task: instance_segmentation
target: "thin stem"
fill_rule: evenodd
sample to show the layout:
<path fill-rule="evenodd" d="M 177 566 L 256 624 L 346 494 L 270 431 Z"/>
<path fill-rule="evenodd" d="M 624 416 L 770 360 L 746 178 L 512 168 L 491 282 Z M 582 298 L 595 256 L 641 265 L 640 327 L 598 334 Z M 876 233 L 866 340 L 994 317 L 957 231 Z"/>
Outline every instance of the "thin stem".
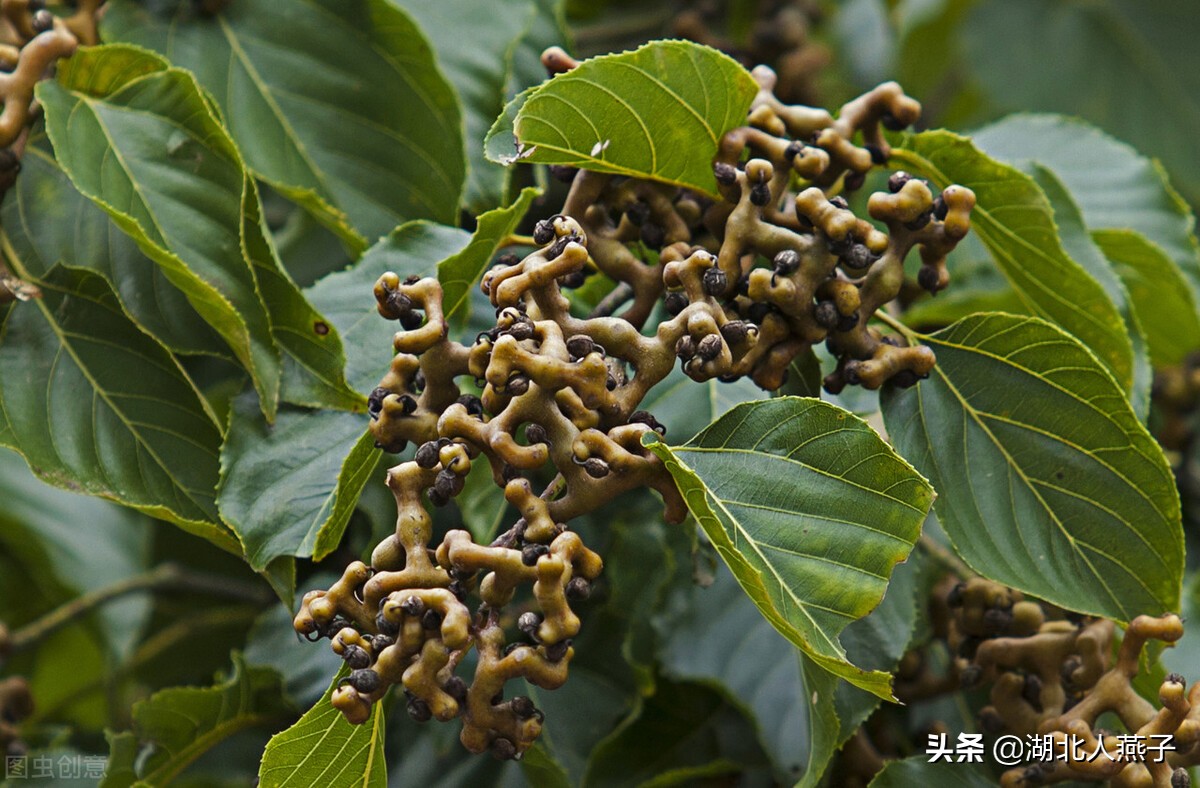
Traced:
<path fill-rule="evenodd" d="M 242 599 L 253 602 L 263 600 L 266 596 L 258 585 L 197 573 L 173 563 L 165 563 L 152 570 L 86 593 L 62 605 L 13 633 L 10 642 L 12 651 L 17 652 L 30 647 L 94 609 L 114 600 L 134 593 L 163 591 L 200 593 Z"/>
<path fill-rule="evenodd" d="M 872 317 L 887 325 L 910 340 L 916 340 L 920 335 L 912 329 L 905 325 L 895 318 L 882 310 L 877 310 Z"/>
<path fill-rule="evenodd" d="M 604 317 L 610 316 L 624 303 L 634 297 L 634 291 L 630 284 L 622 282 L 603 298 L 589 314 L 589 318 Z"/>
<path fill-rule="evenodd" d="M 510 246 L 522 246 L 537 247 L 539 246 L 530 235 L 510 234 L 505 238 L 500 245 L 501 247 Z"/>

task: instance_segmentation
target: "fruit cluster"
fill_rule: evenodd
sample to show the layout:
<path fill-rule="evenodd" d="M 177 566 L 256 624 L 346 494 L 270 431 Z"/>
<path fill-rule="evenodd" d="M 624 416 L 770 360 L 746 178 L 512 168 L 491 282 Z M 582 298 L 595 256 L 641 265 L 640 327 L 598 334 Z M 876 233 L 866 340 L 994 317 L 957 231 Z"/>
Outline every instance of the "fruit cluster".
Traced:
<path fill-rule="evenodd" d="M 452 340 L 437 279 L 384 274 L 374 287 L 379 314 L 399 323 L 390 370 L 368 400 L 377 445 L 392 453 L 414 444 L 416 455 L 387 474 L 400 513 L 395 533 L 376 546 L 370 564 L 355 562 L 331 588 L 307 593 L 294 626 L 309 638 L 327 637 L 352 670 L 332 699 L 351 722 L 362 722 L 392 685 L 402 685 L 414 719 L 463 720 L 462 742 L 469 750 L 519 758 L 539 735 L 544 716 L 526 696 L 505 699 L 504 686 L 515 677 L 550 690 L 564 683 L 580 623 L 571 603 L 586 597 L 603 563 L 566 524 L 630 490 L 649 486 L 662 496 L 667 521 L 680 522 L 688 511 L 669 473 L 641 441 L 664 428 L 639 404 L 676 366 L 695 381 L 749 377 L 766 390 L 779 389 L 793 361 L 822 341 L 839 360 L 825 387 L 912 385 L 935 364 L 932 351 L 886 337 L 867 323 L 905 284 L 904 260 L 913 249 L 921 250 L 920 284 L 933 291 L 946 286 L 945 255 L 967 232 L 974 195 L 958 185 L 935 195 L 927 183 L 898 172 L 867 209 L 887 230 L 859 218 L 838 193 L 861 187 L 866 172 L 889 158 L 879 124 L 899 127 L 916 121 L 920 106 L 889 83 L 844 106 L 836 119 L 824 110 L 782 104 L 771 95 L 771 72 L 758 69 L 761 88 L 746 126 L 725 134 L 715 166 L 720 200 L 653 182 L 557 167 L 572 185 L 562 210 L 533 228 L 537 249 L 523 258 L 505 254 L 481 281 L 496 314 L 495 325 L 467 345 Z M 437 508 L 460 494 L 472 465 L 482 460 L 521 518 L 489 546 L 476 544 L 467 530 L 450 530 L 435 547 L 426 501 Z M 615 287 L 587 318 L 573 316 L 564 289 L 576 288 L 597 271 L 614 280 Z M 574 63 L 558 49 L 543 56 L 549 71 L 568 70 Z M 472 648 L 479 652 L 470 684 L 456 672 Z M 531 483 L 547 466 L 555 477 L 539 494 Z"/>

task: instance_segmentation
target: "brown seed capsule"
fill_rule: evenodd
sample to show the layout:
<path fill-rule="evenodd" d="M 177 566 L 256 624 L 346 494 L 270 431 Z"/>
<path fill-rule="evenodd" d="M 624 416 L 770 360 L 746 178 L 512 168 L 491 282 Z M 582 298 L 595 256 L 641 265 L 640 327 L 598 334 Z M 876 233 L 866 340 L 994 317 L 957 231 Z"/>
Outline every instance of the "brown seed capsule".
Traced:
<path fill-rule="evenodd" d="M 799 269 L 801 262 L 800 254 L 793 250 L 785 250 L 778 253 L 773 259 L 772 263 L 774 272 L 778 275 L 783 276 L 789 276 L 794 273 Z"/>
<path fill-rule="evenodd" d="M 702 359 L 706 361 L 710 361 L 716 358 L 720 355 L 724 345 L 720 336 L 713 334 L 705 337 L 697 344 L 697 355 Z"/>
<path fill-rule="evenodd" d="M 546 429 L 540 424 L 533 423 L 526 426 L 526 440 L 530 445 L 543 444 L 548 443 L 548 437 Z"/>
<path fill-rule="evenodd" d="M 510 707 L 515 715 L 521 719 L 527 719 L 536 717 L 540 721 L 544 719 L 544 715 L 534 704 L 531 699 L 525 696 L 515 696 L 510 703 Z"/>
<path fill-rule="evenodd" d="M 905 171 L 897 171 L 890 176 L 887 182 L 887 187 L 889 192 L 894 194 L 900 192 L 903 187 L 913 177 Z"/>
<path fill-rule="evenodd" d="M 628 423 L 633 424 L 638 423 L 647 425 L 653 430 L 661 435 L 665 435 L 666 431 L 666 427 L 659 422 L 653 415 L 646 411 L 642 410 L 637 410 L 629 416 Z"/>
<path fill-rule="evenodd" d="M 411 331 L 421 327 L 424 321 L 422 316 L 418 311 L 414 310 L 408 312 L 402 313 L 399 319 L 403 328 L 408 331 Z"/>
<path fill-rule="evenodd" d="M 667 313 L 673 317 L 678 315 L 687 306 L 689 302 L 685 293 L 681 291 L 668 292 L 664 300 L 664 307 Z"/>
<path fill-rule="evenodd" d="M 596 479 L 603 478 L 609 474 L 610 469 L 607 463 L 601 458 L 593 457 L 583 461 L 582 466 L 589 476 Z"/>
<path fill-rule="evenodd" d="M 567 341 L 566 345 L 568 352 L 573 360 L 578 360 L 585 357 L 596 349 L 595 341 L 586 335 L 579 334 L 571 336 Z"/>
<path fill-rule="evenodd" d="M 372 391 L 368 398 L 368 414 L 372 420 L 377 420 L 382 412 L 383 400 L 392 392 L 386 388 L 378 387 Z"/>
<path fill-rule="evenodd" d="M 757 183 L 751 187 L 749 197 L 752 204 L 761 207 L 766 206 L 770 201 L 771 195 L 768 183 Z"/>
<path fill-rule="evenodd" d="M 555 239 L 556 235 L 553 222 L 553 216 L 549 219 L 542 220 L 536 223 L 532 235 L 534 241 L 541 247 L 550 243 Z"/>
<path fill-rule="evenodd" d="M 516 746 L 508 738 L 500 737 L 492 741 L 489 750 L 493 757 L 502 761 L 515 759 L 518 753 Z"/>
<path fill-rule="evenodd" d="M 728 286 L 728 282 L 726 274 L 718 268 L 714 266 L 705 270 L 703 276 L 702 281 L 704 292 L 711 296 L 718 296 L 724 293 Z"/>
<path fill-rule="evenodd" d="M 675 348 L 675 352 L 678 357 L 684 360 L 689 360 L 696 355 L 696 341 L 689 335 L 683 335 L 677 342 Z"/>
<path fill-rule="evenodd" d="M 1041 694 L 1043 688 L 1043 684 L 1040 678 L 1035 674 L 1026 674 L 1021 693 L 1022 698 L 1039 713 L 1042 711 Z"/>
<path fill-rule="evenodd" d="M 364 669 L 369 667 L 372 661 L 370 656 L 362 647 L 355 645 L 350 645 L 343 651 L 342 658 L 349 667 L 353 669 Z"/>
<path fill-rule="evenodd" d="M 546 545 L 540 544 L 528 544 L 522 550 L 522 563 L 526 566 L 532 566 L 536 565 L 540 557 L 549 553 L 549 549 Z"/>
<path fill-rule="evenodd" d="M 424 601 L 418 597 L 414 596 L 410 596 L 403 601 L 400 606 L 403 611 L 408 615 L 415 617 L 420 617 L 424 615 L 426 611 L 426 607 Z"/>
<path fill-rule="evenodd" d="M 866 268 L 873 264 L 879 258 L 863 244 L 856 244 L 851 246 L 841 258 L 843 264 L 850 268 L 857 270 Z"/>
<path fill-rule="evenodd" d="M 379 675 L 376 671 L 368 669 L 353 670 L 349 677 L 349 682 L 359 693 L 367 695 L 374 693 L 380 688 L 382 682 Z"/>
<path fill-rule="evenodd" d="M 505 386 L 505 393 L 515 396 L 519 396 L 525 394 L 529 389 L 530 382 L 528 377 L 522 374 L 518 373 L 509 378 Z"/>
<path fill-rule="evenodd" d="M 822 301 L 815 306 L 814 311 L 814 318 L 818 324 L 827 329 L 832 330 L 836 328 L 841 320 L 841 316 L 837 309 L 836 305 L 831 301 Z"/>
<path fill-rule="evenodd" d="M 583 601 L 589 598 L 591 593 L 591 585 L 585 578 L 579 577 L 574 577 L 568 583 L 565 589 L 565 593 L 568 599 L 575 601 Z"/>
<path fill-rule="evenodd" d="M 542 616 L 532 611 L 529 611 L 522 614 L 518 619 L 517 624 L 517 628 L 528 637 L 536 642 L 537 639 L 537 632 L 542 622 Z"/>
<path fill-rule="evenodd" d="M 727 186 L 736 183 L 737 177 L 737 169 L 732 165 L 721 162 L 714 162 L 713 167 L 714 175 L 719 184 Z"/>
<path fill-rule="evenodd" d="M 460 676 L 452 676 L 448 678 L 443 686 L 443 690 L 461 705 L 466 703 L 468 692 L 468 688 L 466 683 Z"/>
<path fill-rule="evenodd" d="M 413 697 L 408 700 L 407 707 L 407 711 L 410 717 L 415 721 L 421 723 L 429 721 L 432 717 L 432 713 L 428 704 L 422 699 Z"/>
<path fill-rule="evenodd" d="M 571 640 L 564 640 L 546 647 L 546 656 L 549 661 L 554 662 L 559 662 L 566 656 L 567 652 L 571 645 Z"/>
<path fill-rule="evenodd" d="M 436 441 L 428 441 L 420 446 L 415 455 L 414 459 L 418 466 L 425 469 L 433 469 L 439 462 L 439 449 Z"/>
<path fill-rule="evenodd" d="M 523 341 L 533 338 L 535 332 L 535 328 L 532 322 L 527 320 L 514 323 L 508 330 L 508 334 L 519 341 Z"/>
<path fill-rule="evenodd" d="M 483 415 L 483 409 L 482 402 L 478 396 L 467 394 L 458 398 L 457 403 L 464 405 L 470 415 L 477 417 Z"/>

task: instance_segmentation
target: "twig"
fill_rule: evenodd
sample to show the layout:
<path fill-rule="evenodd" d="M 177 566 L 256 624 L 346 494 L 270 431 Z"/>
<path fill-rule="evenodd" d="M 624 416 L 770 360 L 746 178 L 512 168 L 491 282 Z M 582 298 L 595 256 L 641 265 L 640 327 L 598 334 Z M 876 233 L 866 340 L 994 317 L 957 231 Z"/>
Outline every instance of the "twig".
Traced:
<path fill-rule="evenodd" d="M 927 533 L 923 532 L 919 538 L 918 544 L 934 560 L 948 570 L 963 579 L 974 577 L 976 573 L 956 555 L 947 549 Z"/>
<path fill-rule="evenodd" d="M 148 572 L 134 576 L 84 594 L 55 609 L 13 633 L 10 641 L 11 651 L 16 652 L 26 649 L 99 606 L 132 593 L 162 591 L 199 593 L 254 601 L 265 599 L 266 595 L 259 586 L 234 580 L 198 573 L 172 563 L 165 563 Z"/>
<path fill-rule="evenodd" d="M 630 284 L 621 282 L 596 305 L 589 315 L 589 319 L 599 317 L 611 316 L 616 309 L 634 296 L 634 291 Z"/>

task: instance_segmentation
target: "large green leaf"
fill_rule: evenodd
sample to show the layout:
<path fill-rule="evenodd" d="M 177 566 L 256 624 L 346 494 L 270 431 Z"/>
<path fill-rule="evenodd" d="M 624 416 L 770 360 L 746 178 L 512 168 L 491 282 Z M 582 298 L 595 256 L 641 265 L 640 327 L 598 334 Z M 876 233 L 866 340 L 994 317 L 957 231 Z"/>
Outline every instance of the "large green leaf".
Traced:
<path fill-rule="evenodd" d="M 980 83 L 997 111 L 1029 110 L 1064 113 L 1085 118 L 1149 154 L 1161 158 L 1193 204 L 1200 203 L 1200 162 L 1195 155 L 1193 130 L 1200 127 L 1200 63 L 1192 40 L 1200 18 L 1195 0 L 1097 0 L 1061 2 L 1038 0 L 983 0 L 969 14 L 963 31 L 964 65 Z M 1047 73 L 1048 53 L 1053 53 L 1053 73 Z"/>
<path fill-rule="evenodd" d="M 979 236 L 1029 311 L 1063 327 L 1092 349 L 1127 391 L 1133 382 L 1132 347 L 1119 311 L 1100 284 L 1064 252 L 1058 237 L 1052 209 L 1043 193 L 1031 177 L 980 152 L 967 138 L 941 130 L 899 136 L 892 157 L 892 164 L 926 177 L 942 188 L 954 183 L 969 185 L 976 193 L 977 203 L 972 215 L 972 232 Z"/>
<path fill-rule="evenodd" d="M 685 578 L 687 584 L 676 589 L 657 623 L 662 637 L 660 656 L 663 671 L 671 677 L 711 683 L 754 717 L 761 740 L 783 782 L 817 785 L 835 752 L 880 702 L 878 697 L 847 684 L 808 660 L 762 618 L 726 568 L 717 566 L 715 581 L 704 588 Z M 852 658 L 879 669 L 892 670 L 909 643 L 916 619 L 914 599 L 917 574 L 911 561 L 898 566 L 883 602 L 867 617 L 851 624 L 841 638 Z"/>
<path fill-rule="evenodd" d="M 930 486 L 865 423 L 846 411 L 817 400 L 786 397 L 736 406 L 685 445 L 669 447 L 647 435 L 650 449 L 664 461 L 706 534 L 765 617 L 782 633 L 823 668 L 881 697 L 890 698 L 890 675 L 862 669 L 849 663 L 838 636 L 849 623 L 864 616 L 881 601 L 893 568 L 909 554 L 934 497 Z"/>
<path fill-rule="evenodd" d="M 146 570 L 150 559 L 152 524 L 149 519 L 105 501 L 51 489 L 34 477 L 17 454 L 0 449 L 0 500 L 5 501 L 0 514 L 0 544 L 5 554 L 20 562 L 38 582 L 38 587 L 28 587 L 4 601 L 12 606 L 0 611 L 0 619 L 13 625 L 15 608 L 36 608 L 39 596 L 47 596 L 51 605 L 64 603 L 74 596 L 103 588 Z M 97 630 L 115 657 L 126 657 L 150 614 L 150 599 L 143 594 L 108 603 L 95 612 Z"/>
<path fill-rule="evenodd" d="M 889 760 L 882 771 L 871 780 L 870 788 L 909 788 L 922 785 L 937 787 L 953 785 L 957 788 L 993 788 L 997 783 L 986 765 L 976 763 L 940 761 L 932 764 L 928 755 L 919 755 L 903 760 Z M 947 745 L 954 748 L 955 742 L 952 733 Z"/>
<path fill-rule="evenodd" d="M 699 383 L 691 379 L 678 366 L 649 392 L 639 407 L 651 412 L 666 428 L 665 436 L 675 443 L 689 440 L 732 407 L 743 402 L 765 398 L 767 394 L 746 376 L 729 384 L 714 379 Z"/>
<path fill-rule="evenodd" d="M 438 62 L 459 95 L 464 118 L 467 163 L 467 181 L 463 202 L 468 210 L 477 213 L 503 205 L 508 188 L 509 170 L 485 158 L 483 142 L 489 129 L 505 105 L 505 88 L 511 74 L 514 49 L 534 16 L 534 0 L 500 0 L 489 5 L 488 23 L 471 27 L 470 46 L 463 46 L 463 23 L 479 10 L 475 0 L 444 0 L 437 2 L 422 0 L 401 0 L 400 4 L 410 13 L 428 37 L 436 53 Z"/>
<path fill-rule="evenodd" d="M 273 737 L 266 747 L 259 772 L 259 785 L 263 788 L 378 788 L 387 785 L 387 772 L 384 754 L 384 717 L 380 704 L 376 704 L 369 721 L 361 725 L 351 725 L 329 700 L 343 673 L 339 673 L 323 697 L 291 727 Z"/>
<path fill-rule="evenodd" d="M 293 621 L 294 609 L 280 605 L 272 605 L 259 615 L 245 638 L 244 658 L 247 664 L 274 668 L 281 675 L 285 697 L 299 708 L 309 708 L 324 695 L 331 675 L 335 674 L 345 663 L 330 648 L 312 644 L 296 636 Z M 327 588 L 340 577 L 340 567 L 338 573 L 328 572 L 310 576 L 306 580 L 306 588 Z"/>
<path fill-rule="evenodd" d="M 102 26 L 106 39 L 137 43 L 163 53 L 176 65 L 191 69 L 220 104 L 233 136 L 254 173 L 310 210 L 359 250 L 403 221 L 420 218 L 455 223 L 465 173 L 461 118 L 452 90 L 437 69 L 430 46 L 406 12 L 387 0 L 297 0 L 283 4 L 269 0 L 240 0 L 213 17 L 201 17 L 193 3 L 172 3 L 165 16 L 128 0 L 110 5 Z"/>
<path fill-rule="evenodd" d="M 169 280 L 183 291 L 197 311 L 219 332 L 251 375 L 266 414 L 273 415 L 279 393 L 281 360 L 270 330 L 270 321 L 242 246 L 243 228 L 242 206 L 247 182 L 237 150 L 210 111 L 193 76 L 173 69 L 149 74 L 127 83 L 107 79 L 108 73 L 129 61 L 130 48 L 117 46 L 84 51 L 58 74 L 59 82 L 40 82 L 37 94 L 46 111 L 47 129 L 60 163 L 77 188 L 107 212 L 163 270 Z"/>
<path fill-rule="evenodd" d="M 765 771 L 766 759 L 758 747 L 751 727 L 737 709 L 714 690 L 701 684 L 663 680 L 657 683 L 655 694 L 647 699 L 638 717 L 595 749 L 583 784 L 589 788 L 624 788 L 704 784 L 705 778 L 739 775 L 750 780 L 754 770 Z"/>
<path fill-rule="evenodd" d="M 284 268 L 267 229 L 255 184 L 247 177 L 243 209 L 243 235 L 246 254 L 253 268 L 263 300 L 269 307 L 273 335 L 283 352 L 282 397 L 286 402 L 313 407 L 324 406 L 363 411 L 366 404 L 365 397 L 348 386 L 345 377 L 345 357 L 340 334 L 307 299 Z"/>
<path fill-rule="evenodd" d="M 1161 165 L 1141 154 L 1132 147 L 1077 119 L 1055 115 L 1019 114 L 1004 119 L 971 134 L 975 144 L 989 154 L 1019 165 L 1023 161 L 1035 161 L 1051 169 L 1070 191 L 1080 207 L 1085 222 L 1090 230 L 1128 229 L 1138 232 L 1165 251 L 1189 279 L 1193 288 L 1200 288 L 1200 247 L 1194 234 L 1195 220 L 1187 204 L 1172 187 Z"/>
<path fill-rule="evenodd" d="M 1178 495 L 1170 468 L 1158 446 L 1136 417 L 1119 386 L 1092 353 L 1071 336 L 1038 319 L 996 314 L 972 316 L 935 335 L 919 338 L 937 352 L 938 361 L 931 378 L 908 390 L 887 390 L 881 400 L 888 433 L 899 450 L 930 478 L 939 492 L 937 516 L 961 556 L 979 573 L 1067 608 L 1126 621 L 1141 613 L 1154 614 L 1178 609 L 1184 557 Z"/>
<path fill-rule="evenodd" d="M 1162 250 L 1139 233 L 1131 230 L 1113 229 L 1093 232 L 1093 238 L 1115 269 L 1128 291 L 1140 324 L 1144 330 L 1149 351 L 1155 366 L 1177 364 L 1200 346 L 1200 315 L 1191 289 L 1178 268 Z"/>
<path fill-rule="evenodd" d="M 471 240 L 471 234 L 461 229 L 417 221 L 402 225 L 372 247 L 349 269 L 328 275 L 306 290 L 306 294 L 343 336 L 347 357 L 346 375 L 350 385 L 359 392 L 373 390 L 387 370 L 394 355 L 392 340 L 399 324 L 380 318 L 372 289 L 378 278 L 387 271 L 395 272 L 403 279 L 410 275 L 433 276 L 438 262 L 462 251 Z"/>
<path fill-rule="evenodd" d="M 123 788 L 136 784 L 163 785 L 171 781 L 200 756 L 237 732 L 286 719 L 288 712 L 282 698 L 282 689 L 278 674 L 270 668 L 248 667 L 236 653 L 233 658 L 233 672 L 228 678 L 209 688 L 174 688 L 161 691 L 135 705 L 133 731 L 110 735 L 111 752 L 102 788 Z"/>
<path fill-rule="evenodd" d="M 722 133 L 742 124 L 758 87 L 748 73 L 733 59 L 713 49 L 686 41 L 664 41 L 647 44 L 634 51 L 592 58 L 517 98 L 492 129 L 487 140 L 488 157 L 494 160 L 569 164 L 591 170 L 658 180 L 715 194 L 716 184 L 710 165 Z"/>
<path fill-rule="evenodd" d="M 73 186 L 56 160 L 44 131 L 32 135 L 23 157 L 21 174 L 0 211 L 4 233 L 28 275 L 36 281 L 56 263 L 92 269 L 106 278 L 114 288 L 126 312 L 142 328 L 176 353 L 229 354 L 225 343 L 189 304 L 184 294 L 167 281 L 165 274 L 104 212 Z"/>
<path fill-rule="evenodd" d="M 194 386 L 177 362 L 163 347 L 128 320 L 106 280 L 91 272 L 54 268 L 41 279 L 44 298 L 8 308 L 0 334 L 0 403 L 11 428 L 5 440 L 22 454 L 41 479 L 59 487 L 104 497 L 178 524 L 228 550 L 240 551 L 235 538 L 218 522 L 215 498 L 221 432 Z"/>
<path fill-rule="evenodd" d="M 462 310 L 469 309 L 469 293 L 479 282 L 497 252 L 524 217 L 534 198 L 540 194 L 540 189 L 526 187 L 511 205 L 486 212 L 478 217 L 477 227 L 466 247 L 437 263 L 437 277 L 443 289 L 443 308 L 447 318 L 452 317 Z"/>
<path fill-rule="evenodd" d="M 1150 348 L 1140 315 L 1147 306 L 1153 309 L 1155 305 L 1131 298 L 1134 293 L 1141 295 L 1142 290 L 1131 290 L 1123 280 L 1128 270 L 1112 261 L 1098 245 L 1085 225 L 1080 211 L 1072 196 L 1053 172 L 1036 162 L 1029 162 L 1027 168 L 1045 194 L 1053 209 L 1059 238 L 1065 252 L 1085 269 L 1104 289 L 1124 320 L 1133 351 L 1133 379 L 1129 391 L 1129 398 L 1135 412 L 1143 422 L 1149 411 L 1153 370 L 1150 359 Z M 1024 312 L 1019 304 L 1014 308 L 995 307 L 973 310 L 973 312 L 998 311 L 1020 314 Z M 970 312 L 957 318 L 969 317 Z"/>
<path fill-rule="evenodd" d="M 239 536 L 251 567 L 259 571 L 281 555 L 320 560 L 337 548 L 359 496 L 382 457 L 368 431 L 366 415 L 333 411 L 281 410 L 274 424 L 267 424 L 252 402 L 236 400 L 222 453 L 222 470 L 218 498 L 221 515 Z"/>

